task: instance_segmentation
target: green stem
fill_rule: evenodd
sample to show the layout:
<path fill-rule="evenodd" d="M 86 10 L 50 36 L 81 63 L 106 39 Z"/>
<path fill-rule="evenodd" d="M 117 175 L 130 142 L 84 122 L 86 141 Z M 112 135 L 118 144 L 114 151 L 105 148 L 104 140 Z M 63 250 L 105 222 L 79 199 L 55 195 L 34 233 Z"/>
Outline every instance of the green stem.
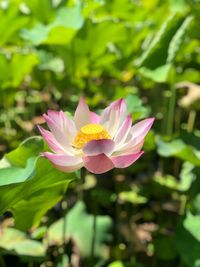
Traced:
<path fill-rule="evenodd" d="M 2 267 L 6 267 L 6 264 L 2 255 L 0 255 L 0 266 Z"/>
<path fill-rule="evenodd" d="M 79 201 L 83 201 L 84 196 L 83 193 L 84 178 L 84 168 L 81 168 L 80 171 L 80 178 L 78 186 L 78 197 Z"/>
<path fill-rule="evenodd" d="M 190 134 L 193 130 L 196 117 L 196 111 L 192 110 L 189 112 L 189 114 L 187 126 L 187 130 Z"/>
<path fill-rule="evenodd" d="M 62 230 L 63 246 L 63 255 L 67 254 L 66 249 L 66 237 L 67 221 L 67 214 L 66 216 L 67 208 L 67 200 L 66 202 L 65 198 L 63 198 L 62 206 L 63 210 L 63 226 Z M 64 258 L 63 256 L 62 258 L 62 267 L 65 267 L 66 265 Z"/>
<path fill-rule="evenodd" d="M 92 233 L 92 237 L 91 252 L 91 258 L 92 266 L 94 266 L 95 251 L 96 235 L 97 219 L 96 213 L 95 212 L 93 219 L 93 224 Z"/>
<path fill-rule="evenodd" d="M 120 222 L 120 217 L 121 207 L 119 203 L 119 193 L 120 189 L 119 186 L 119 182 L 115 180 L 115 191 L 116 195 L 115 208 L 116 226 L 116 240 L 119 245 L 120 241 L 119 230 Z"/>
<path fill-rule="evenodd" d="M 171 86 L 171 96 L 169 102 L 169 106 L 167 122 L 167 133 L 170 137 L 172 135 L 173 131 L 173 127 L 175 111 L 176 99 L 176 90 L 175 86 Z"/>

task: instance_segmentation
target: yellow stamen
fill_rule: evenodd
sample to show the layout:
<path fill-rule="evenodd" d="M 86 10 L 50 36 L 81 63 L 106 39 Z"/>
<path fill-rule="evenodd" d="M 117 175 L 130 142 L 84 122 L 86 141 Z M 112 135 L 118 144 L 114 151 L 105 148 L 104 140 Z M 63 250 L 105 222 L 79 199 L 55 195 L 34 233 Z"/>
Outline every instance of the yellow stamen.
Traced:
<path fill-rule="evenodd" d="M 83 147 L 87 142 L 94 140 L 107 139 L 111 139 L 111 137 L 107 131 L 102 125 L 96 124 L 88 124 L 84 126 L 83 126 L 77 134 L 73 143 L 74 146 L 79 149 Z"/>

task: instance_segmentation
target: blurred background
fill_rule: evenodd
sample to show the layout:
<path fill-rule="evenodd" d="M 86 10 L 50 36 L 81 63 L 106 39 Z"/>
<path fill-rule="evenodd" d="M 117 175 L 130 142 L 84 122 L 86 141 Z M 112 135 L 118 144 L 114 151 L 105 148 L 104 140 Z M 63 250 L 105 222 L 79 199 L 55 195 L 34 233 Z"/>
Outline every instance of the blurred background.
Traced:
<path fill-rule="evenodd" d="M 0 210 L 4 213 L 0 218 L 0 266 L 55 267 L 71 266 L 122 267 L 200 267 L 200 123 L 199 119 L 200 101 L 200 33 L 199 29 L 200 1 L 196 0 L 61 0 L 0 0 L 0 157 L 0 168 L 4 169 L 8 167 L 5 163 L 5 157 L 12 163 L 12 168 L 0 173 Z M 65 198 L 61 201 L 63 192 L 56 181 L 49 180 L 48 186 L 43 184 L 36 187 L 23 179 L 23 188 L 10 182 L 26 165 L 27 160 L 42 151 L 42 140 L 29 137 L 39 135 L 36 125 L 44 123 L 42 115 L 48 109 L 63 110 L 72 115 L 81 96 L 85 96 L 91 110 L 99 111 L 116 99 L 124 97 L 135 122 L 146 117 L 156 117 L 156 121 L 146 139 L 144 147 L 145 154 L 136 164 L 124 170 L 117 170 L 104 175 L 95 176 L 86 174 L 84 183 L 81 187 L 83 194 L 80 201 L 80 185 L 75 182 L 70 183 Z M 63 180 L 65 175 L 53 170 L 44 160 L 40 173 L 35 175 L 33 180 L 42 179 L 47 181 L 50 176 Z M 95 252 L 91 259 L 90 247 L 93 239 L 92 231 L 93 227 L 92 216 L 98 214 L 99 224 L 96 231 Z M 66 239 L 64 243 L 62 230 L 66 220 Z M 55 196 L 47 193 L 50 183 L 52 192 L 59 192 Z M 23 146 L 17 147 L 27 137 L 28 141 Z M 26 188 L 35 188 L 25 195 Z M 47 169 L 51 175 L 45 177 Z"/>

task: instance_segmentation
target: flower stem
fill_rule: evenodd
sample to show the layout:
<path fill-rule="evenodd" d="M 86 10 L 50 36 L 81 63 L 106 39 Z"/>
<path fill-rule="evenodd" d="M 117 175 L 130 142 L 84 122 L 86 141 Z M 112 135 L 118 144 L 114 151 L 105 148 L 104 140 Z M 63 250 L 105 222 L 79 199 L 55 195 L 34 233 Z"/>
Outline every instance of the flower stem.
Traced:
<path fill-rule="evenodd" d="M 119 232 L 120 224 L 120 217 L 121 207 L 119 201 L 119 190 L 120 192 L 119 183 L 117 180 L 118 179 L 115 179 L 115 191 L 116 195 L 115 206 L 115 212 L 116 228 L 116 236 L 115 234 L 117 244 L 119 244 L 120 240 Z"/>
<path fill-rule="evenodd" d="M 92 237 L 91 252 L 91 263 L 92 265 L 90 266 L 94 266 L 95 251 L 96 235 L 97 219 L 96 213 L 96 211 L 93 218 L 93 224 L 92 233 Z"/>
<path fill-rule="evenodd" d="M 82 167 L 80 170 L 80 177 L 78 187 L 78 197 L 79 201 L 83 201 L 84 195 L 83 197 L 83 192 L 84 178 L 84 170 Z"/>
<path fill-rule="evenodd" d="M 67 254 L 66 249 L 66 237 L 67 221 L 67 217 L 66 212 L 67 214 L 67 201 L 65 199 L 65 195 L 64 195 L 62 203 L 63 215 L 63 226 L 62 231 L 63 247 L 63 255 Z M 62 267 L 65 267 L 66 265 L 64 258 L 63 256 L 62 258 Z"/>
<path fill-rule="evenodd" d="M 169 102 L 169 108 L 167 122 L 167 133 L 170 137 L 172 135 L 173 131 L 174 116 L 176 103 L 176 90 L 175 86 L 172 85 L 171 88 L 171 96 Z"/>
<path fill-rule="evenodd" d="M 188 121 L 187 126 L 187 130 L 190 134 L 192 132 L 194 127 L 196 116 L 196 111 L 195 110 L 191 110 L 189 113 Z"/>
<path fill-rule="evenodd" d="M 2 267 L 6 267 L 6 264 L 2 255 L 0 255 L 0 266 Z"/>

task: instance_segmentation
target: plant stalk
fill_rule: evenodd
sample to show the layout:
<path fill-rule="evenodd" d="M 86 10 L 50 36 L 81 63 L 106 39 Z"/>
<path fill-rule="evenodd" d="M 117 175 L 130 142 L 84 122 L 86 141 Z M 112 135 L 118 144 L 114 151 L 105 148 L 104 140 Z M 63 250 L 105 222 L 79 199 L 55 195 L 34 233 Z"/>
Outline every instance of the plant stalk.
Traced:
<path fill-rule="evenodd" d="M 173 128 L 175 112 L 176 100 L 176 90 L 175 86 L 172 85 L 171 88 L 171 96 L 169 102 L 169 106 L 167 122 L 167 135 L 171 136 L 173 133 Z"/>

